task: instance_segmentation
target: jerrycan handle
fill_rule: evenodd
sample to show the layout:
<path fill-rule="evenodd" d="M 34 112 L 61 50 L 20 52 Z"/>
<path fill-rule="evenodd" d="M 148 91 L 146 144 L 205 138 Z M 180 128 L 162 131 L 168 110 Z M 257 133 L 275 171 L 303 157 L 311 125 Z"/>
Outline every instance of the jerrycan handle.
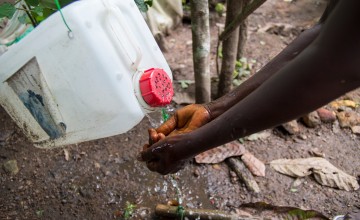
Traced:
<path fill-rule="evenodd" d="M 135 39 L 136 39 L 134 35 L 131 31 L 128 26 L 125 22 L 126 20 L 118 6 L 113 4 L 108 0 L 102 0 L 103 3 L 108 12 L 107 17 L 107 21 L 108 25 L 107 26 L 111 31 L 114 35 L 116 40 L 122 45 L 122 49 L 121 47 L 117 47 L 120 53 L 126 53 L 127 56 L 131 62 L 131 68 L 136 71 L 138 67 L 141 59 L 142 59 L 142 55 L 139 44 Z M 135 50 L 136 56 L 135 60 L 132 59 L 129 53 L 126 49 L 123 35 L 125 35 L 128 41 Z M 111 16 L 114 16 L 116 19 L 116 23 L 113 18 L 111 20 Z"/>

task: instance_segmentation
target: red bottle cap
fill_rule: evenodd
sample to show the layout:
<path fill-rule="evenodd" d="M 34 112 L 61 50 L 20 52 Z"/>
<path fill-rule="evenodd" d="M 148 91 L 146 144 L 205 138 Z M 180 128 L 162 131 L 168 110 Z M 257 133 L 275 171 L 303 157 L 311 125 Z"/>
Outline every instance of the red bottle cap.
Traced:
<path fill-rule="evenodd" d="M 145 71 L 144 72 L 139 81 L 140 85 L 140 90 L 143 98 L 148 105 L 152 107 L 159 107 L 168 105 L 171 101 L 174 93 L 171 79 L 163 69 L 156 68 L 152 68 Z"/>

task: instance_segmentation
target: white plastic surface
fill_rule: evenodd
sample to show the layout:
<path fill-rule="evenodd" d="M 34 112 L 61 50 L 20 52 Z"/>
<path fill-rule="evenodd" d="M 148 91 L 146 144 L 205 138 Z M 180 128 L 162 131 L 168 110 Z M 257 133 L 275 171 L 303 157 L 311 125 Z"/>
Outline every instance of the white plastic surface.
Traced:
<path fill-rule="evenodd" d="M 111 136 L 126 132 L 140 122 L 148 109 L 135 93 L 134 89 L 138 87 L 137 82 L 134 78 L 138 78 L 138 71 L 154 67 L 164 69 L 172 79 L 171 71 L 142 16 L 133 0 L 83 0 L 72 3 L 62 9 L 65 19 L 72 31 L 70 37 L 59 13 L 54 14 L 42 23 L 18 43 L 9 47 L 7 52 L 0 56 L 0 103 L 33 142 L 35 146 L 48 148 Z M 49 121 L 50 130 L 56 129 L 56 134 L 49 135 L 47 128 Z M 34 106 L 41 106 L 40 116 L 34 118 L 39 112 Z M 27 101 L 34 103 L 29 108 Z"/>

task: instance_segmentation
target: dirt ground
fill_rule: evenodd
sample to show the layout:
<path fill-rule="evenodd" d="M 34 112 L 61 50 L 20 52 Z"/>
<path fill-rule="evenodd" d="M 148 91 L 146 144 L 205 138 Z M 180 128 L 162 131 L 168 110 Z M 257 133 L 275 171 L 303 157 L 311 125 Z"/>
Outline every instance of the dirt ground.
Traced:
<path fill-rule="evenodd" d="M 148 171 L 146 167 L 135 159 L 136 155 L 147 140 L 147 128 L 151 126 L 147 118 L 127 133 L 111 137 L 50 150 L 38 149 L 32 146 L 4 110 L 0 107 L 0 166 L 10 160 L 16 160 L 20 172 L 12 175 L 0 168 L 0 219 L 122 219 L 130 203 L 135 205 L 135 211 L 131 219 L 159 219 L 154 214 L 155 205 L 180 197 L 185 208 L 197 208 L 218 209 L 234 213 L 243 203 L 264 202 L 277 206 L 289 206 L 315 210 L 330 218 L 348 212 L 360 206 L 360 190 L 349 192 L 319 185 L 312 177 L 307 177 L 295 192 L 290 189 L 295 179 L 278 173 L 266 165 L 266 177 L 254 177 L 262 192 L 258 194 L 251 193 L 239 180 L 234 181 L 225 162 L 215 165 L 197 164 L 193 161 L 174 176 L 164 176 Z M 326 159 L 343 171 L 358 178 L 360 177 L 360 138 L 347 128 L 340 128 L 338 123 L 323 123 L 315 128 L 309 128 L 300 123 L 301 132 L 297 135 L 290 135 L 277 128 L 270 129 L 271 136 L 263 140 L 247 141 L 243 145 L 259 159 L 266 163 L 275 159 L 286 158 L 304 158 L 310 156 L 310 151 L 315 148 L 324 154 Z M 300 31 L 309 27 L 318 19 L 325 7 L 326 0 L 307 0 L 297 1 L 269 0 L 249 18 L 248 39 L 244 56 L 250 59 L 255 59 L 257 70 L 291 41 Z M 165 54 L 176 80 L 193 80 L 190 24 L 184 23 L 165 38 L 168 50 Z M 211 20 L 212 28 L 212 41 L 214 46 L 218 35 L 216 23 L 225 20 L 214 15 Z M 266 27 L 278 27 L 285 24 L 286 28 L 281 34 L 264 31 Z M 355 91 L 345 96 L 356 102 L 360 103 L 360 91 Z M 185 90 L 175 81 L 176 91 L 193 93 L 193 85 Z M 212 72 L 215 77 L 215 46 L 212 50 L 211 66 Z M 181 195 L 178 195 L 173 178 L 177 180 Z M 359 108 L 352 111 L 360 112 Z"/>

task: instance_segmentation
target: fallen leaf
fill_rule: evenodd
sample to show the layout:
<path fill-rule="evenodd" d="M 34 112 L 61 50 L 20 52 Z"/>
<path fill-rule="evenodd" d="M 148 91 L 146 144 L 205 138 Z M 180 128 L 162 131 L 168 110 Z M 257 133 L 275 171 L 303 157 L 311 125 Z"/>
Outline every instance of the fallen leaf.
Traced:
<path fill-rule="evenodd" d="M 211 149 L 200 154 L 195 157 L 195 161 L 198 163 L 219 163 L 225 160 L 226 158 L 234 156 L 239 156 L 245 153 L 246 150 L 242 144 L 241 145 L 238 141 L 234 141 L 224 145 Z"/>
<path fill-rule="evenodd" d="M 260 176 L 264 177 L 265 175 L 265 164 L 255 157 L 255 156 L 248 152 L 245 152 L 241 157 L 242 160 L 246 166 L 250 171 L 253 175 Z"/>
<path fill-rule="evenodd" d="M 357 103 L 351 100 L 336 100 L 338 101 L 334 101 L 330 103 L 330 106 L 337 109 L 341 107 L 348 107 L 355 108 L 357 107 Z"/>
<path fill-rule="evenodd" d="M 298 159 L 283 159 L 275 160 L 270 162 L 271 167 L 280 173 L 294 177 L 303 177 L 312 174 L 314 175 L 315 179 L 319 184 L 330 187 L 342 189 L 347 191 L 356 190 L 360 187 L 355 177 L 352 176 L 335 167 L 329 162 L 326 159 L 318 157 L 310 157 L 312 158 Z"/>

